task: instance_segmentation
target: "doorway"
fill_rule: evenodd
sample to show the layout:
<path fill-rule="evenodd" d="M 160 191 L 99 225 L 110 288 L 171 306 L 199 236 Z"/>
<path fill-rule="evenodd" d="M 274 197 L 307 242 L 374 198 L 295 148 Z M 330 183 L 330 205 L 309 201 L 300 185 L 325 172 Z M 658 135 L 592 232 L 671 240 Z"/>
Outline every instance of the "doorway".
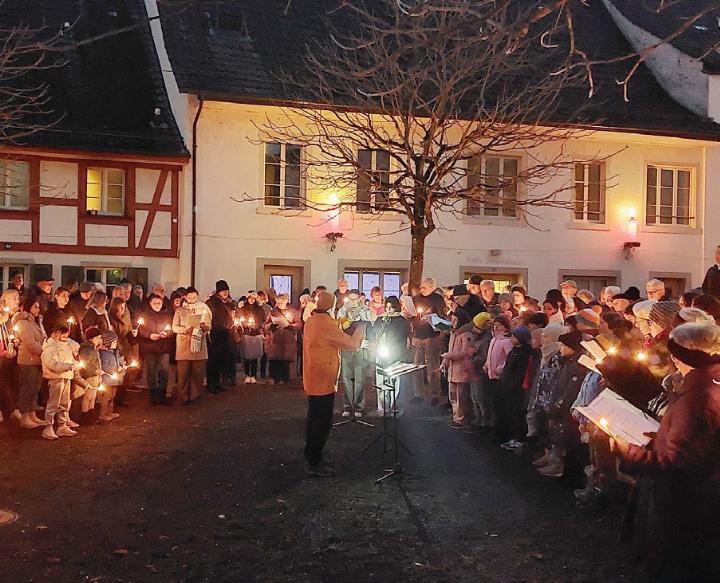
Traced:
<path fill-rule="evenodd" d="M 473 267 L 465 266 L 461 268 L 461 277 L 463 282 L 466 282 L 471 276 L 476 275 L 480 276 L 484 280 L 493 280 L 496 293 L 502 293 L 505 288 L 511 287 L 516 284 L 520 284 L 527 288 L 527 269 L 522 269 L 517 271 L 499 268 Z"/>
<path fill-rule="evenodd" d="M 298 300 L 300 293 L 304 287 L 304 268 L 298 266 L 276 265 L 263 265 L 262 281 L 259 282 L 258 289 L 274 289 L 278 295 L 285 293 L 289 295 L 290 301 L 294 303 Z"/>
<path fill-rule="evenodd" d="M 558 289 L 561 282 L 565 280 L 574 280 L 578 286 L 578 290 L 585 289 L 591 291 L 597 299 L 602 288 L 610 286 L 620 286 L 620 272 L 610 271 L 598 271 L 596 272 L 584 270 L 560 270 L 558 273 Z"/>
<path fill-rule="evenodd" d="M 688 283 L 691 281 L 691 274 L 687 273 L 667 272 L 657 272 L 651 271 L 649 274 L 649 279 L 659 279 L 665 283 L 667 298 L 678 299 L 689 287 Z"/>

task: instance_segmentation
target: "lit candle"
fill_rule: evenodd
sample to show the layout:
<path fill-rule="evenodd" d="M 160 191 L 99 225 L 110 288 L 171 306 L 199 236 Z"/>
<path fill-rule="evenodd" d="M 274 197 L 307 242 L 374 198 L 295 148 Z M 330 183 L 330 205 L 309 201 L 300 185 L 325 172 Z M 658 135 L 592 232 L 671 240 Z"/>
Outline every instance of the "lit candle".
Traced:
<path fill-rule="evenodd" d="M 617 348 L 614 346 L 610 346 L 607 351 L 607 354 L 610 355 L 616 355 L 617 353 Z"/>
<path fill-rule="evenodd" d="M 636 360 L 643 362 L 647 360 L 648 356 L 646 352 L 638 352 L 635 356 Z"/>
<path fill-rule="evenodd" d="M 130 364 L 130 367 L 133 368 L 137 368 L 138 366 L 138 362 L 136 360 L 132 360 Z"/>
<path fill-rule="evenodd" d="M 6 305 L 3 309 L 3 310 L 5 313 L 9 313 L 10 312 L 10 308 L 7 306 Z"/>
<path fill-rule="evenodd" d="M 18 331 L 19 333 L 19 325 L 14 325 L 12 329 L 13 329 L 13 331 L 17 333 Z"/>
<path fill-rule="evenodd" d="M 286 318 L 286 319 L 290 319 L 291 315 L 292 314 L 288 311 L 284 314 Z"/>
<path fill-rule="evenodd" d="M 85 362 L 81 360 L 78 363 L 78 368 L 80 369 L 84 369 L 85 367 Z"/>
<path fill-rule="evenodd" d="M 346 296 L 343 300 L 344 303 L 347 303 L 349 300 Z"/>
<path fill-rule="evenodd" d="M 144 320 L 141 316 L 137 321 L 137 326 L 139 327 L 143 325 L 144 325 Z"/>
<path fill-rule="evenodd" d="M 236 326 L 240 325 L 241 319 L 235 318 L 234 321 L 233 320 L 235 326 Z"/>
<path fill-rule="evenodd" d="M 242 323 L 246 320 L 244 319 L 246 318 L 242 317 L 239 319 L 240 323 Z"/>
<path fill-rule="evenodd" d="M 116 380 L 118 379 L 118 374 L 114 372 L 110 376 L 111 379 Z"/>
<path fill-rule="evenodd" d="M 253 325 L 254 323 L 254 318 L 250 317 L 248 321 L 250 325 Z"/>
<path fill-rule="evenodd" d="M 600 424 L 603 428 L 607 428 L 608 427 L 608 423 L 607 419 L 603 418 L 600 419 Z"/>
<path fill-rule="evenodd" d="M 523 306 L 519 308 L 519 310 L 521 313 L 527 311 L 528 308 L 524 306 Z"/>
<path fill-rule="evenodd" d="M 165 325 L 164 330 L 165 332 L 169 332 L 171 331 L 171 327 L 168 323 L 167 325 Z"/>
<path fill-rule="evenodd" d="M 74 317 L 70 316 L 66 321 L 68 325 L 70 325 L 74 324 L 75 320 Z"/>
<path fill-rule="evenodd" d="M 423 308 L 418 308 L 417 311 L 417 313 L 421 315 L 423 312 Z"/>
<path fill-rule="evenodd" d="M 99 393 L 100 392 L 104 392 L 105 390 L 105 386 L 102 384 L 100 384 L 97 389 Z"/>

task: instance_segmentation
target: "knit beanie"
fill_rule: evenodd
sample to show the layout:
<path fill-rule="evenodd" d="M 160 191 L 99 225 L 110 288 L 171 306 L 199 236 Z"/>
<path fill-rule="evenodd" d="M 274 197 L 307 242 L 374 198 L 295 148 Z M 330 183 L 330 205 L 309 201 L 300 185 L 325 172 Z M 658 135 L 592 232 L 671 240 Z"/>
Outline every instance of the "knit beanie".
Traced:
<path fill-rule="evenodd" d="M 550 324 L 542 329 L 543 335 L 545 337 L 551 342 L 557 342 L 560 336 L 564 334 L 568 331 L 568 327 L 558 324 Z"/>
<path fill-rule="evenodd" d="M 480 312 L 474 316 L 472 321 L 475 328 L 481 329 L 486 326 L 486 325 L 492 318 L 491 314 L 487 312 Z"/>
<path fill-rule="evenodd" d="M 519 326 L 512 332 L 512 336 L 518 339 L 521 344 L 529 344 L 532 338 L 532 334 L 528 328 L 524 326 Z"/>
<path fill-rule="evenodd" d="M 218 280 L 215 285 L 215 288 L 216 292 L 229 291 L 229 287 L 228 283 L 224 280 Z"/>
<path fill-rule="evenodd" d="M 668 349 L 675 358 L 694 368 L 698 368 L 720 364 L 720 327 L 693 323 L 687 323 L 679 326 L 672 331 L 668 343 Z"/>
<path fill-rule="evenodd" d="M 707 325 L 715 325 L 715 318 L 699 308 L 690 307 L 688 308 L 683 308 L 678 314 L 678 318 L 684 323 L 693 323 Z"/>
<path fill-rule="evenodd" d="M 326 312 L 334 307 L 336 300 L 336 296 L 333 294 L 326 291 L 320 291 L 317 295 L 317 310 L 322 312 Z"/>
<path fill-rule="evenodd" d="M 669 330 L 673 328 L 676 317 L 682 308 L 678 302 L 673 300 L 674 301 L 657 301 L 651 308 L 649 314 L 649 320 L 653 322 L 665 330 Z"/>
<path fill-rule="evenodd" d="M 111 345 L 111 343 L 118 340 L 118 336 L 117 335 L 114 331 L 110 330 L 109 331 L 103 332 L 101 336 L 102 336 L 102 340 L 104 345 L 109 346 Z"/>
<path fill-rule="evenodd" d="M 468 283 L 468 284 L 475 285 L 480 285 L 482 281 L 482 276 L 475 274 L 469 278 Z"/>
<path fill-rule="evenodd" d="M 600 315 L 594 309 L 586 308 L 579 311 L 576 315 L 576 323 L 578 330 L 598 330 L 600 323 Z"/>
<path fill-rule="evenodd" d="M 573 330 L 559 336 L 558 341 L 562 344 L 576 352 L 581 351 L 582 349 L 581 340 L 582 342 L 582 333 L 578 330 Z"/>
<path fill-rule="evenodd" d="M 96 337 L 101 335 L 101 333 L 98 326 L 91 326 L 85 329 L 85 336 L 88 341 L 91 340 Z"/>
<path fill-rule="evenodd" d="M 651 308 L 658 300 L 644 300 L 634 304 L 632 308 L 634 316 L 637 318 L 645 320 L 649 320 L 650 312 Z"/>

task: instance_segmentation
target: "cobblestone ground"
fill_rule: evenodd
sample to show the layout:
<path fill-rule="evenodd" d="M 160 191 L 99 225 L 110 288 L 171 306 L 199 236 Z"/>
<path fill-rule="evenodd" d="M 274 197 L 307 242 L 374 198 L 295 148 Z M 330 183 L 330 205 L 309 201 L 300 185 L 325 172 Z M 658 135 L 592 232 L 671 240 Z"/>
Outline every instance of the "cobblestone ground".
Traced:
<path fill-rule="evenodd" d="M 0 528 L 0 580 L 10 583 L 27 581 L 110 582 L 211 582 L 484 581 L 643 581 L 627 564 L 617 539 L 618 509 L 602 515 L 584 513 L 575 506 L 570 485 L 538 476 L 527 461 L 491 445 L 487 439 L 448 429 L 446 415 L 419 404 L 410 408 L 402 423 L 402 436 L 415 454 L 403 456 L 406 467 L 425 476 L 375 485 L 385 465 L 380 445 L 360 453 L 379 431 L 355 425 L 336 428 L 327 449 L 339 472 L 335 479 L 308 479 L 303 475 L 302 449 L 305 403 L 298 387 L 251 385 L 234 388 L 216 397 L 204 396 L 199 405 L 149 408 L 144 395 L 134 393 L 118 421 L 85 429 L 76 437 L 46 443 L 38 430 L 28 431 L 0 424 L 0 509 L 10 509 L 20 516 L 14 524 Z"/>

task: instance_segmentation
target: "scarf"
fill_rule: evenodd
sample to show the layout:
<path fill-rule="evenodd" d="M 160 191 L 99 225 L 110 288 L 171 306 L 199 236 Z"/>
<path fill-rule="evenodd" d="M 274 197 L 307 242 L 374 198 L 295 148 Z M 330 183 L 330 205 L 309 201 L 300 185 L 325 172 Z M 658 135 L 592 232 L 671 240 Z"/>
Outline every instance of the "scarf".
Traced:
<path fill-rule="evenodd" d="M 558 341 L 552 342 L 546 346 L 541 346 L 541 360 L 540 365 L 541 367 L 545 366 L 554 355 L 560 352 L 561 343 Z"/>

